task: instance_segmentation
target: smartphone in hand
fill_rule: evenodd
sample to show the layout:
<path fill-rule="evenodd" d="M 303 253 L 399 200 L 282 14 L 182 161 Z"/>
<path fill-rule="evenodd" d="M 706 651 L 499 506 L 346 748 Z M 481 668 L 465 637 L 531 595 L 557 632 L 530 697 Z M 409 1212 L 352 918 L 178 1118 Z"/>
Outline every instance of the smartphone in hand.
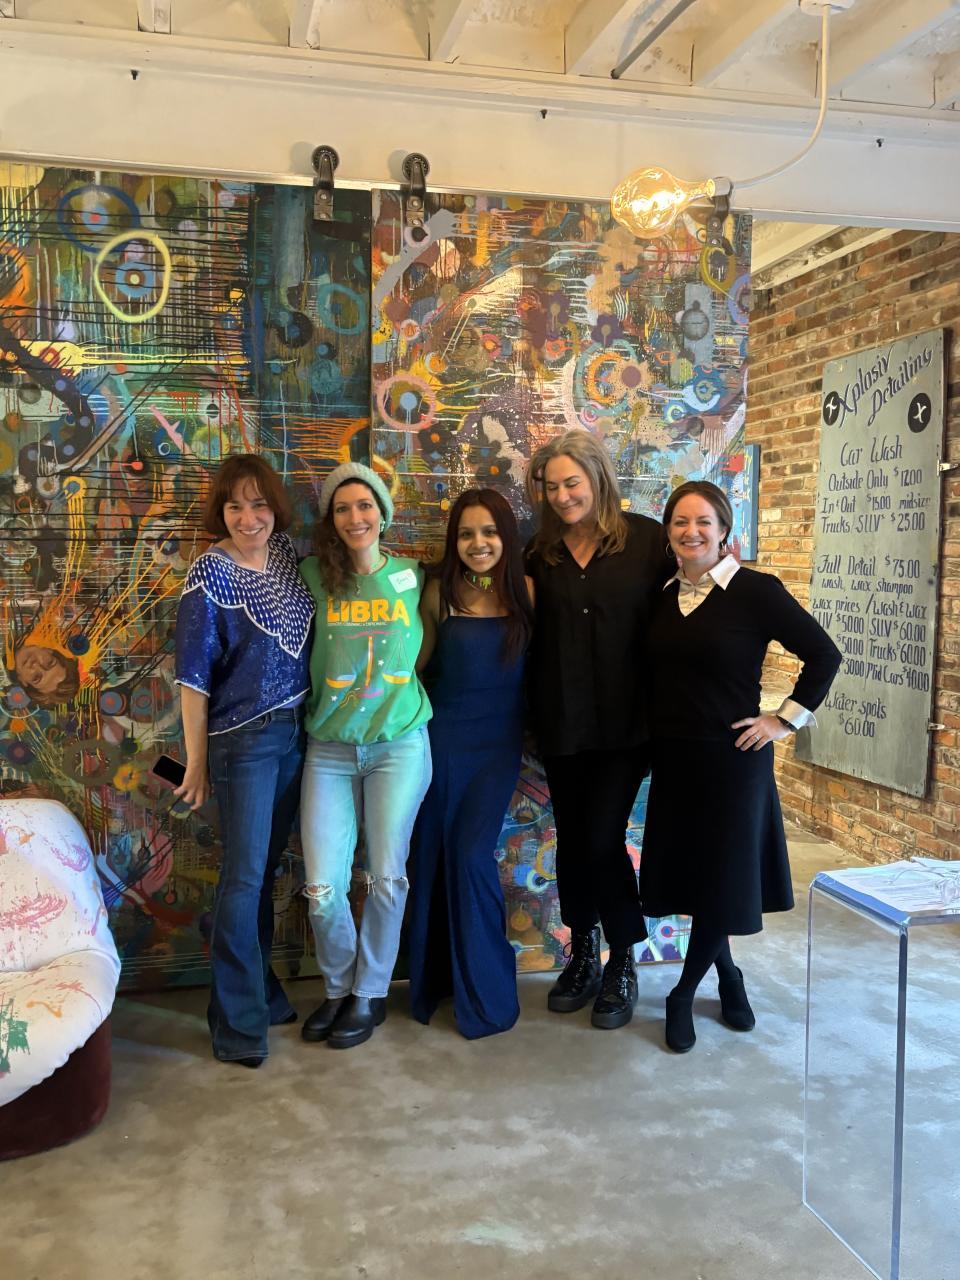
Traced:
<path fill-rule="evenodd" d="M 167 754 L 161 754 L 151 767 L 150 772 L 158 778 L 174 787 L 179 787 L 185 778 L 186 767 L 184 763 Z M 201 816 L 218 836 L 220 831 L 219 811 L 209 798 L 196 812 Z M 181 805 L 183 801 L 177 799 L 176 804 Z"/>
<path fill-rule="evenodd" d="M 152 766 L 150 772 L 159 778 L 177 787 L 183 782 L 186 770 L 186 765 L 167 754 L 161 754 Z"/>

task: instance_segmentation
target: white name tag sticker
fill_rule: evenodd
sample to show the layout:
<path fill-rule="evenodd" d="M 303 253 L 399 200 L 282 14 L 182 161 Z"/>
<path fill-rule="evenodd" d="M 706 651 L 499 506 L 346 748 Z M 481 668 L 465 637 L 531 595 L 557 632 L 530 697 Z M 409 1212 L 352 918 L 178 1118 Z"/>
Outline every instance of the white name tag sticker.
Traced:
<path fill-rule="evenodd" d="M 409 568 L 389 575 L 389 580 L 394 589 L 398 592 L 406 591 L 417 587 L 417 575 L 413 570 Z"/>

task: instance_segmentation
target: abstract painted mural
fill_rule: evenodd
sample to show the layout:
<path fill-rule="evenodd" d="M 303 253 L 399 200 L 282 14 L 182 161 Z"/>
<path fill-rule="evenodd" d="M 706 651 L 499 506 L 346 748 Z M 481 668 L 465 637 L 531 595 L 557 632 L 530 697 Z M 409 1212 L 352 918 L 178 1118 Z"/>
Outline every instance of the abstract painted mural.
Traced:
<path fill-rule="evenodd" d="M 65 801 L 90 832 L 128 987 L 204 980 L 205 940 L 219 860 L 216 832 L 207 820 L 184 810 L 149 772 L 159 752 L 180 753 L 179 707 L 172 676 L 173 631 L 178 595 L 187 566 L 205 543 L 200 515 L 210 473 L 229 451 L 264 452 L 291 486 L 304 533 L 318 481 L 337 461 L 369 455 L 369 195 L 338 194 L 336 224 L 315 227 L 309 190 L 171 177 L 89 173 L 10 165 L 0 190 L 0 616 L 3 650 L 0 696 L 0 779 L 6 792 L 22 787 Z M 278 958 L 295 971 L 306 952 L 306 931 L 291 858 L 278 880 Z"/>
<path fill-rule="evenodd" d="M 471 483 L 502 490 L 529 533 L 531 513 L 524 507 L 523 480 L 527 459 L 541 442 L 570 427 L 586 428 L 605 440 L 630 509 L 658 517 L 672 488 L 688 479 L 710 479 L 728 491 L 736 513 L 735 548 L 740 545 L 745 497 L 743 439 L 745 396 L 750 220 L 741 216 L 728 218 L 724 247 L 707 247 L 702 224 L 688 217 L 659 241 L 638 242 L 612 220 L 607 205 L 461 195 L 439 197 L 420 240 L 404 223 L 402 198 L 394 193 L 375 192 L 372 237 L 372 436 L 374 453 L 395 478 L 399 500 L 395 535 L 409 552 L 432 559 L 442 548 L 446 510 Z M 521 968 L 548 968 L 559 962 L 566 935 L 559 921 L 553 870 L 554 835 L 542 771 L 530 755 L 501 838 L 499 853 L 511 934 Z M 644 959 L 676 958 L 685 952 L 687 929 L 683 920 L 653 921 Z M 636 853 L 645 811 L 645 788 L 634 809 L 629 840 Z"/>
<path fill-rule="evenodd" d="M 182 753 L 171 649 L 177 600 L 186 568 L 205 543 L 200 516 L 210 475 L 224 454 L 246 449 L 265 453 L 293 490 L 304 551 L 318 482 L 337 461 L 370 458 L 392 479 L 398 511 L 394 545 L 430 558 L 441 544 L 445 509 L 475 479 L 502 488 L 529 529 L 522 501 L 523 468 L 533 446 L 569 425 L 585 426 L 607 440 L 631 508 L 657 515 L 675 482 L 704 475 L 723 485 L 742 509 L 748 221 L 729 221 L 729 250 L 707 250 L 692 220 L 665 240 L 642 246 L 610 223 L 606 207 L 474 197 L 444 198 L 419 244 L 403 229 L 399 197 L 389 193 L 368 193 L 337 192 L 335 223 L 313 224 L 309 189 L 175 177 L 81 172 L 12 165 L 0 172 L 0 600 L 0 782 L 5 793 L 25 789 L 64 800 L 90 833 L 128 988 L 200 982 L 206 978 L 206 939 L 220 854 L 214 822 L 183 810 L 149 769 L 160 752 Z M 557 917 L 549 804 L 539 763 L 528 756 L 498 851 L 520 969 L 550 968 L 560 961 L 564 936 Z M 304 967 L 309 949 L 295 848 L 284 863 L 277 883 L 277 960 L 291 973 Z M 677 958 L 686 946 L 682 921 L 656 921 L 646 958 Z M 641 792 L 629 836 L 638 851 L 646 796 Z"/>

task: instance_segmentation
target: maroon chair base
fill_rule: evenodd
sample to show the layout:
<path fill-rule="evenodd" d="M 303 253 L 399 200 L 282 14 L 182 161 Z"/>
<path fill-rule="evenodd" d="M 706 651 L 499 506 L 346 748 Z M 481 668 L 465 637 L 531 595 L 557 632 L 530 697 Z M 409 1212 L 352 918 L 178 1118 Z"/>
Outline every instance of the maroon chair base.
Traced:
<path fill-rule="evenodd" d="M 50 1076 L 0 1109 L 0 1159 L 10 1159 L 34 1154 L 69 1142 L 89 1132 L 101 1122 L 108 1107 L 111 1082 L 111 1034 L 109 1019 Z"/>

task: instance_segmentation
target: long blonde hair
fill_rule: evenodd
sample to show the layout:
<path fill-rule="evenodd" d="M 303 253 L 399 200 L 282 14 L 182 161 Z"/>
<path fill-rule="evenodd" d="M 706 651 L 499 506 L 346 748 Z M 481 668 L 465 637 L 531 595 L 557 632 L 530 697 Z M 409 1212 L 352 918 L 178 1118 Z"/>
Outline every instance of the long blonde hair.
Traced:
<path fill-rule="evenodd" d="M 616 554 L 625 548 L 627 536 L 627 523 L 621 510 L 621 495 L 612 462 L 603 444 L 586 430 L 574 428 L 565 432 L 538 448 L 531 458 L 526 477 L 526 492 L 531 505 L 539 514 L 539 528 L 533 540 L 532 549 L 540 554 L 548 564 L 558 563 L 565 526 L 553 510 L 546 497 L 545 468 L 551 460 L 566 456 L 585 472 L 592 488 L 595 504 L 599 555 Z"/>

